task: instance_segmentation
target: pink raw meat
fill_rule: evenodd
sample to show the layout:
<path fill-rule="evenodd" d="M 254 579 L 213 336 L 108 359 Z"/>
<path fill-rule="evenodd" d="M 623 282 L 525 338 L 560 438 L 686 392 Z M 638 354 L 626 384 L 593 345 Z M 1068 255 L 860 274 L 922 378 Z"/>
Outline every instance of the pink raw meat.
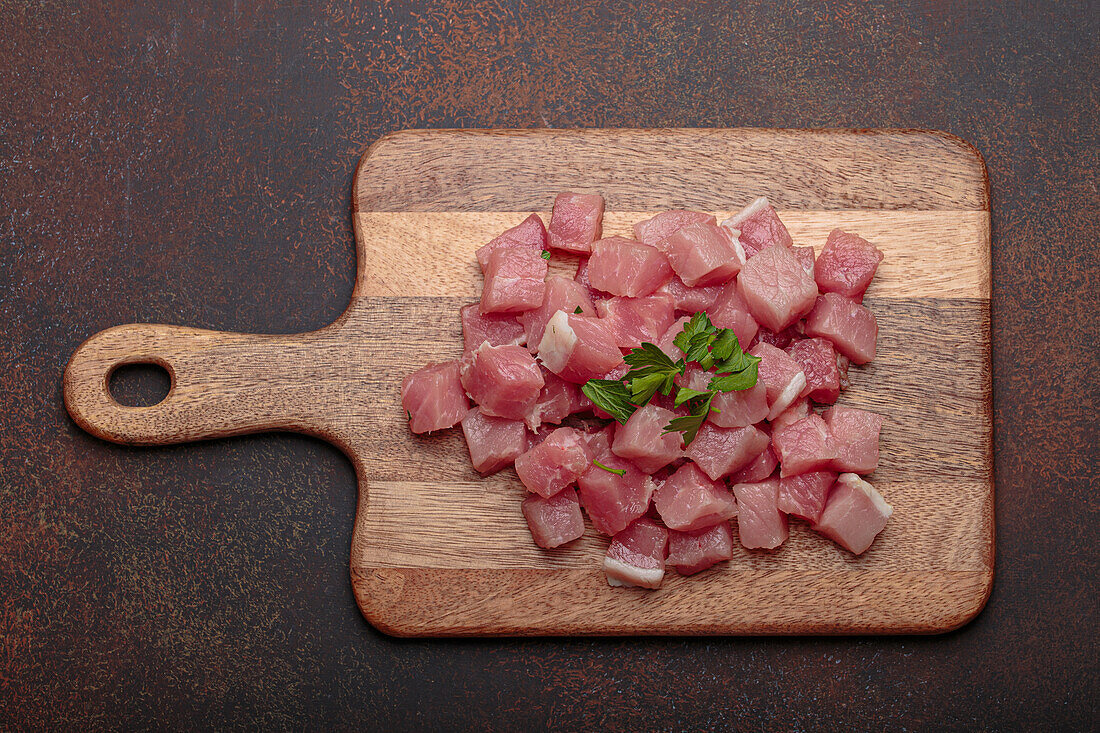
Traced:
<path fill-rule="evenodd" d="M 515 459 L 516 473 L 527 490 L 545 497 L 549 497 L 573 483 L 589 468 L 592 459 L 586 435 L 572 428 L 565 427 L 554 430 L 541 442 Z"/>
<path fill-rule="evenodd" d="M 789 247 L 769 247 L 747 262 L 738 276 L 737 280 L 740 291 L 754 319 L 762 326 L 776 332 L 782 331 L 812 309 L 818 294 L 816 283 Z"/>
<path fill-rule="evenodd" d="M 690 320 L 691 316 L 682 316 L 671 324 L 665 331 L 654 343 L 667 355 L 674 361 L 678 360 L 684 356 L 683 352 L 674 343 L 675 339 L 682 331 L 685 324 Z"/>
<path fill-rule="evenodd" d="M 893 511 L 873 486 L 853 473 L 842 473 L 831 492 L 824 510 L 813 529 L 830 538 L 857 555 L 865 552 L 885 526 Z"/>
<path fill-rule="evenodd" d="M 594 302 L 604 298 L 610 297 L 610 294 L 596 289 L 592 287 L 588 275 L 588 257 L 581 257 L 578 262 L 574 280 L 583 286 L 591 299 Z"/>
<path fill-rule="evenodd" d="M 811 338 L 796 341 L 786 348 L 786 353 L 794 359 L 801 367 L 806 379 L 806 385 L 802 391 L 802 395 L 820 404 L 831 404 L 838 399 L 840 391 L 840 373 L 837 361 L 837 354 L 831 342 L 821 338 Z"/>
<path fill-rule="evenodd" d="M 498 313 L 481 314 L 478 302 L 460 308 L 460 315 L 462 324 L 465 353 L 473 351 L 486 340 L 493 346 L 506 345 L 522 345 L 525 340 L 524 329 L 514 314 Z"/>
<path fill-rule="evenodd" d="M 739 483 L 731 486 L 738 503 L 738 530 L 741 544 L 747 549 L 774 549 L 783 543 L 788 537 L 788 529 L 787 516 L 778 510 L 779 479 L 772 478 L 756 483 Z"/>
<path fill-rule="evenodd" d="M 488 266 L 491 254 L 497 247 L 504 245 L 519 244 L 541 252 L 546 246 L 546 230 L 540 217 L 536 214 L 531 214 L 519 224 L 509 229 L 476 251 L 476 256 L 483 272 Z"/>
<path fill-rule="evenodd" d="M 673 304 L 670 296 L 658 292 L 648 296 L 636 298 L 613 297 L 599 302 L 596 307 L 599 318 L 609 325 L 615 337 L 616 343 L 621 349 L 629 349 L 639 347 L 642 342 L 656 342 L 670 326 L 674 318 Z"/>
<path fill-rule="evenodd" d="M 725 286 L 721 284 L 702 287 L 687 287 L 679 277 L 675 276 L 655 292 L 668 294 L 673 300 L 675 311 L 691 314 L 701 311 L 710 311 L 721 294 Z"/>
<path fill-rule="evenodd" d="M 758 341 L 767 343 L 781 349 L 785 349 L 794 342 L 800 340 L 804 337 L 801 331 L 801 321 L 777 333 L 766 329 L 760 329 L 757 335 Z"/>
<path fill-rule="evenodd" d="M 539 366 L 529 352 L 523 347 L 511 345 L 495 347 L 485 343 L 463 358 L 460 376 L 462 385 L 468 395 L 478 404 L 481 411 L 488 415 L 518 420 L 522 420 L 530 411 L 537 399 L 544 382 Z"/>
<path fill-rule="evenodd" d="M 698 223 L 716 225 L 716 218 L 712 215 L 701 212 L 685 210 L 671 210 L 657 214 L 649 219 L 633 224 L 635 239 L 651 246 L 656 246 L 667 237 L 686 225 Z"/>
<path fill-rule="evenodd" d="M 738 513 L 735 499 L 721 482 L 712 480 L 694 463 L 688 462 L 683 465 L 658 488 L 653 497 L 655 507 L 665 525 L 671 529 L 683 531 L 691 531 L 703 529 L 729 519 Z"/>
<path fill-rule="evenodd" d="M 576 491 L 572 488 L 567 488 L 550 497 L 546 498 L 533 494 L 527 497 L 522 503 L 522 511 L 526 519 L 534 541 L 538 546 L 548 549 L 555 548 L 581 537 L 584 531 L 584 521 Z"/>
<path fill-rule="evenodd" d="M 747 349 L 755 337 L 758 331 L 758 324 L 749 311 L 748 306 L 739 291 L 737 283 L 733 282 L 728 284 L 716 300 L 711 310 L 707 311 L 712 323 L 719 328 L 727 328 L 734 331 L 742 348 Z"/>
<path fill-rule="evenodd" d="M 814 276 L 815 260 L 815 253 L 813 247 L 808 246 L 798 247 L 791 247 L 791 252 L 799 261 L 806 272 L 812 277 Z"/>
<path fill-rule="evenodd" d="M 539 359 L 548 369 L 567 381 L 582 384 L 590 379 L 602 377 L 613 369 L 623 364 L 622 355 L 609 326 L 598 319 L 558 311 L 549 321 L 538 349 Z"/>
<path fill-rule="evenodd" d="M 865 307 L 841 295 L 834 293 L 826 293 L 818 297 L 813 309 L 807 317 L 805 329 L 807 335 L 824 337 L 832 342 L 837 350 L 856 364 L 863 364 L 872 360 L 875 355 L 878 327 L 874 315 Z"/>
<path fill-rule="evenodd" d="M 705 422 L 698 432 L 695 439 L 688 447 L 685 452 L 686 457 L 698 464 L 711 479 L 716 480 L 733 473 L 747 465 L 768 446 L 769 440 L 767 434 L 752 426 L 740 428 L 721 428 Z"/>
<path fill-rule="evenodd" d="M 765 386 L 759 379 L 754 386 L 746 390 L 726 392 L 718 392 L 711 403 L 711 411 L 707 419 L 715 425 L 726 428 L 743 427 L 757 423 L 765 419 L 769 411 Z M 705 371 L 693 363 L 675 380 L 681 386 L 700 391 L 706 390 L 714 373 Z"/>
<path fill-rule="evenodd" d="M 632 522 L 645 514 L 656 486 L 651 477 L 638 469 L 630 462 L 608 452 L 594 458 L 607 468 L 624 471 L 622 476 L 593 464 L 578 479 L 581 502 L 597 530 L 608 535 L 613 535 L 623 530 Z"/>
<path fill-rule="evenodd" d="M 779 488 L 778 509 L 788 514 L 806 519 L 812 522 L 817 522 L 825 506 L 829 492 L 837 478 L 837 474 L 830 471 L 819 471 L 781 478 Z"/>
<path fill-rule="evenodd" d="M 575 281 L 561 276 L 551 276 L 546 281 L 545 296 L 540 306 L 520 314 L 516 319 L 523 327 L 529 351 L 535 352 L 543 337 L 546 325 L 554 314 L 560 310 L 571 314 L 580 309 L 582 315 L 596 317 L 597 312 L 585 288 Z"/>
<path fill-rule="evenodd" d="M 545 423 L 559 424 L 566 416 L 592 409 L 593 403 L 582 393 L 579 385 L 564 380 L 543 367 L 542 372 L 544 384 L 534 405 L 524 419 L 530 429 L 535 430 Z"/>
<path fill-rule="evenodd" d="M 488 475 L 498 471 L 509 465 L 527 449 L 527 432 L 523 422 L 484 415 L 479 409 L 474 408 L 470 410 L 462 420 L 461 425 L 474 469 L 483 475 Z"/>
<path fill-rule="evenodd" d="M 671 411 L 655 405 L 651 403 L 637 409 L 625 424 L 616 426 L 614 440 L 611 447 L 613 453 L 632 462 L 645 473 L 651 474 L 682 456 L 681 433 L 663 433 L 664 428 L 678 416 Z"/>
<path fill-rule="evenodd" d="M 827 241 L 814 268 L 814 276 L 819 288 L 823 292 L 834 292 L 860 302 L 876 271 L 883 258 L 883 253 L 859 236 L 834 229 L 828 236 Z"/>
<path fill-rule="evenodd" d="M 452 427 L 464 417 L 470 408 L 469 402 L 461 384 L 458 361 L 449 361 L 444 363 L 429 364 L 404 378 L 401 388 L 402 404 L 409 418 L 410 430 L 414 433 L 422 433 Z"/>
<path fill-rule="evenodd" d="M 674 271 L 688 287 L 700 287 L 725 283 L 737 275 L 743 263 L 732 243 L 728 232 L 714 225 L 703 223 L 692 223 L 681 228 L 655 246 L 665 254 Z"/>
<path fill-rule="evenodd" d="M 604 200 L 599 194 L 558 193 L 555 201 L 548 231 L 548 242 L 550 247 L 578 253 L 586 253 L 590 251 L 592 243 L 600 238 L 602 233 L 602 218 L 604 211 Z"/>
<path fill-rule="evenodd" d="M 831 467 L 834 460 L 837 456 L 837 449 L 834 436 L 825 421 L 815 413 L 793 423 L 773 430 L 772 445 L 780 461 L 781 477 L 791 476 Z"/>
<path fill-rule="evenodd" d="M 837 456 L 831 464 L 837 470 L 865 474 L 872 472 L 877 468 L 879 456 L 879 435 L 885 418 L 879 414 L 855 408 L 835 406 L 827 410 L 821 415 L 833 434 L 837 449 Z"/>
<path fill-rule="evenodd" d="M 680 575 L 688 576 L 709 568 L 715 564 L 732 558 L 732 534 L 728 520 L 714 526 L 693 532 L 670 531 L 669 536 L 669 548 L 667 563 L 675 568 Z"/>
<path fill-rule="evenodd" d="M 606 456 L 611 454 L 611 443 L 614 437 L 614 432 L 616 423 L 611 423 L 598 430 L 587 432 L 584 434 L 587 441 L 590 453 L 594 459 L 603 462 L 602 457 Z"/>
<path fill-rule="evenodd" d="M 839 376 L 840 388 L 842 391 L 846 389 L 850 386 L 849 373 L 849 369 L 851 361 L 848 357 L 839 353 L 837 355 L 837 361 Z"/>
<path fill-rule="evenodd" d="M 806 384 L 806 378 L 799 364 L 782 350 L 763 342 L 759 342 L 747 352 L 761 358 L 758 367 L 758 378 L 765 383 L 769 407 L 768 419 L 772 420 L 778 416 L 799 397 Z"/>
<path fill-rule="evenodd" d="M 650 588 L 658 588 L 663 579 L 668 540 L 668 530 L 645 518 L 641 518 L 614 536 L 603 562 L 603 568 L 610 586 L 634 586 Z"/>
<path fill-rule="evenodd" d="M 548 269 L 547 261 L 540 256 L 540 250 L 516 243 L 505 243 L 492 249 L 484 274 L 484 282 L 480 304 L 481 313 L 513 313 L 537 307 L 541 304 L 545 293 L 545 279 Z"/>
<path fill-rule="evenodd" d="M 772 433 L 784 427 L 800 420 L 810 415 L 812 411 L 808 398 L 798 398 L 790 406 L 777 416 L 770 421 Z"/>
<path fill-rule="evenodd" d="M 778 465 L 778 460 L 770 446 L 757 456 L 753 461 L 730 477 L 730 483 L 756 483 L 771 477 Z"/>
<path fill-rule="evenodd" d="M 732 232 L 738 232 L 738 237 L 747 258 L 751 258 L 760 251 L 773 245 L 791 247 L 793 243 L 790 235 L 766 197 L 759 197 L 739 213 L 722 222 L 721 226 Z"/>
<path fill-rule="evenodd" d="M 588 277 L 592 287 L 618 296 L 639 297 L 654 292 L 672 277 L 673 272 L 665 255 L 655 248 L 638 242 L 620 237 L 612 237 L 594 242 L 588 263 Z"/>

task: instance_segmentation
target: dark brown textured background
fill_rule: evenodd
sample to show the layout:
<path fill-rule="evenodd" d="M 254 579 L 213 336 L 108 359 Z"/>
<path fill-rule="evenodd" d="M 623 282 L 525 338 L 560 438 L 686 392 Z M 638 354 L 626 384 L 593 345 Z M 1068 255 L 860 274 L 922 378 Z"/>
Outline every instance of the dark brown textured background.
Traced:
<path fill-rule="evenodd" d="M 740 728 L 744 729 L 1093 727 L 1097 716 L 1100 408 L 1100 215 L 1098 118 L 1100 13 L 1095 4 L 813 3 L 677 4 L 437 3 L 179 4 L 181 9 L 154 9 L 139 3 L 0 2 L 0 707 L 0 727 L 253 726 L 328 728 Z M 292 434 L 260 436 L 163 449 L 125 449 L 94 440 L 66 418 L 60 399 L 61 368 L 83 337 L 120 322 L 152 321 L 240 331 L 287 332 L 319 328 L 343 311 L 354 274 L 348 187 L 359 152 L 387 131 L 412 127 L 742 126 L 930 126 L 962 135 L 986 155 L 992 192 L 998 576 L 986 611 L 960 632 L 930 638 L 403 641 L 382 636 L 364 623 L 353 602 L 347 568 L 356 487 L 351 466 L 336 449 Z M 139 393 L 150 380 L 124 384 Z"/>

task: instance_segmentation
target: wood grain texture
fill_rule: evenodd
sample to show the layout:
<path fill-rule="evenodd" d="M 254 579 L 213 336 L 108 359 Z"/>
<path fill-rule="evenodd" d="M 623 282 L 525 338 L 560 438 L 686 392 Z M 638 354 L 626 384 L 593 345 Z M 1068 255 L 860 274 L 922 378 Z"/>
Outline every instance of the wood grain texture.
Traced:
<path fill-rule="evenodd" d="M 316 434 L 338 445 L 354 461 L 361 488 L 350 562 L 356 596 L 367 619 L 386 632 L 405 635 L 795 633 L 935 632 L 956 628 L 982 609 L 993 578 L 993 505 L 989 349 L 989 214 L 984 165 L 972 148 L 943 133 L 907 132 L 780 131 L 742 130 L 467 132 L 408 131 L 383 138 L 364 155 L 356 175 L 353 200 L 359 267 L 353 301 L 338 322 L 316 332 L 287 336 L 244 336 L 158 326 L 125 326 L 95 335 L 76 351 L 65 374 L 65 403 L 81 427 L 117 443 L 158 444 L 274 429 Z M 871 551 L 855 559 L 798 526 L 778 552 L 749 553 L 693 579 L 670 578 L 653 594 L 608 588 L 597 566 L 606 540 L 592 533 L 564 552 L 546 553 L 531 545 L 519 508 L 521 489 L 510 470 L 483 482 L 470 470 L 460 434 L 410 437 L 399 407 L 397 385 L 404 375 L 428 361 L 451 358 L 462 350 L 457 306 L 476 297 L 479 283 L 471 252 L 529 210 L 546 211 L 556 190 L 597 189 L 607 197 L 609 231 L 625 230 L 634 219 L 674 205 L 728 212 L 762 192 L 775 200 L 797 243 L 819 246 L 833 226 L 849 227 L 882 247 L 888 258 L 867 297 L 881 324 L 879 356 L 871 366 L 853 371 L 853 386 L 842 401 L 887 414 L 880 467 L 872 479 L 895 509 L 895 516 Z M 127 409 L 114 403 L 104 386 L 112 368 L 142 360 L 163 364 L 174 378 L 171 393 L 159 406 Z"/>

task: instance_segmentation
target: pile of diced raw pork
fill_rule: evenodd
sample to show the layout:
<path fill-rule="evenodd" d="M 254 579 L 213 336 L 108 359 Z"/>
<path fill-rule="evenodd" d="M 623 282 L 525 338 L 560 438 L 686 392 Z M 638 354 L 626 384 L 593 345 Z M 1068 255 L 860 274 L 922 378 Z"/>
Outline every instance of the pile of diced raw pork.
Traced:
<path fill-rule="evenodd" d="M 857 235 L 834 229 L 817 258 L 812 246 L 796 246 L 774 208 L 763 197 L 720 224 L 712 214 L 672 210 L 633 225 L 634 238 L 602 237 L 603 198 L 599 195 L 562 193 L 556 199 L 548 229 L 535 213 L 476 251 L 485 280 L 480 301 L 461 308 L 465 355 L 459 360 L 429 365 L 406 377 L 400 390 L 412 433 L 425 433 L 461 425 L 474 469 L 486 476 L 512 465 L 528 494 L 521 507 L 535 543 L 550 550 L 575 540 L 585 532 L 582 508 L 598 531 L 612 538 L 602 565 L 610 584 L 656 588 L 668 564 L 687 576 L 733 557 L 732 519 L 742 545 L 750 549 L 776 549 L 788 537 L 788 515 L 808 521 L 812 528 L 858 556 L 883 529 L 892 510 L 872 485 L 860 477 L 877 468 L 881 415 L 833 404 L 848 384 L 849 364 L 865 364 L 875 356 L 877 322 L 862 301 L 883 254 Z M 732 329 L 748 353 L 760 358 L 757 383 L 748 390 L 718 393 L 705 423 L 685 448 L 681 433 L 664 431 L 670 420 L 688 411 L 659 394 L 620 425 L 592 403 L 580 389 L 589 379 L 619 379 L 628 371 L 622 355 L 649 341 L 676 360 L 685 356 L 672 342 L 693 313 L 704 311 L 717 328 Z M 683 387 L 706 389 L 709 375 L 692 361 L 676 381 Z M 575 277 L 547 276 L 550 257 L 577 261 Z"/>

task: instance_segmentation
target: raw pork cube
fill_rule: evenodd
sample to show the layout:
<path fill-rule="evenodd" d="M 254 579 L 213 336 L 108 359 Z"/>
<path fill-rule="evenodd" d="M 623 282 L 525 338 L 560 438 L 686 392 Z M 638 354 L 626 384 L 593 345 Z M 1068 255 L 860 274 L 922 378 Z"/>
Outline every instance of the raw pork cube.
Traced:
<path fill-rule="evenodd" d="M 748 464 L 768 446 L 769 440 L 767 434 L 752 426 L 740 428 L 721 428 L 705 422 L 685 452 L 686 457 L 695 462 L 712 480 L 718 480 L 739 470 Z"/>
<path fill-rule="evenodd" d="M 893 510 L 872 485 L 853 473 L 843 473 L 839 477 L 831 492 L 825 508 L 813 529 L 828 537 L 857 555 L 865 551 L 884 527 Z"/>
<path fill-rule="evenodd" d="M 673 272 L 665 255 L 655 248 L 638 242 L 620 237 L 612 237 L 594 242 L 588 263 L 588 277 L 592 287 L 618 296 L 637 297 L 648 295 L 658 289 L 672 277 Z"/>
<path fill-rule="evenodd" d="M 796 400 L 781 413 L 770 421 L 772 433 L 784 427 L 800 420 L 810 415 L 812 411 L 808 398 L 801 398 Z"/>
<path fill-rule="evenodd" d="M 603 462 L 603 457 L 611 454 L 611 443 L 614 437 L 615 422 L 597 430 L 584 433 L 590 452 L 594 459 Z"/>
<path fill-rule="evenodd" d="M 540 306 L 520 314 L 517 319 L 523 328 L 529 350 L 534 353 L 541 342 L 547 324 L 552 316 L 559 310 L 574 314 L 579 307 L 582 315 L 595 317 L 597 312 L 585 288 L 579 283 L 561 276 L 551 276 L 546 281 L 545 296 Z"/>
<path fill-rule="evenodd" d="M 645 514 L 656 486 L 651 477 L 642 472 L 631 463 L 609 452 L 598 456 L 594 459 L 607 468 L 624 472 L 620 475 L 593 464 L 579 477 L 578 482 L 581 503 L 598 531 L 608 535 L 613 535 L 623 530 L 632 522 Z"/>
<path fill-rule="evenodd" d="M 667 257 L 673 269 L 686 286 L 693 287 L 726 283 L 739 272 L 743 263 L 733 246 L 728 232 L 714 225 L 702 223 L 687 224 L 656 245 Z"/>
<path fill-rule="evenodd" d="M 664 524 L 671 529 L 683 531 L 692 531 L 706 528 L 729 519 L 738 513 L 735 499 L 721 482 L 712 480 L 695 464 L 688 462 L 683 465 L 658 488 L 653 497 L 655 507 Z"/>
<path fill-rule="evenodd" d="M 710 311 L 721 294 L 725 286 L 721 284 L 702 287 L 687 287 L 678 276 L 674 276 L 656 292 L 668 294 L 673 300 L 675 311 L 691 314 L 702 311 Z"/>
<path fill-rule="evenodd" d="M 779 488 L 778 508 L 785 513 L 814 522 L 818 521 L 826 503 L 829 492 L 837 478 L 837 474 L 830 471 L 819 471 L 781 478 Z"/>
<path fill-rule="evenodd" d="M 663 433 L 664 428 L 678 415 L 669 410 L 649 403 L 634 412 L 625 424 L 616 426 L 614 440 L 611 447 L 613 453 L 632 462 L 645 473 L 651 474 L 682 456 L 681 433 Z"/>
<path fill-rule="evenodd" d="M 684 356 L 683 352 L 674 343 L 675 339 L 682 331 L 685 324 L 690 321 L 691 316 L 682 316 L 671 324 L 659 338 L 654 343 L 667 355 L 674 361 L 678 360 Z"/>
<path fill-rule="evenodd" d="M 711 411 L 707 418 L 712 424 L 726 428 L 743 427 L 757 423 L 765 419 L 769 411 L 765 386 L 759 379 L 754 386 L 745 390 L 726 392 L 718 392 L 711 403 Z M 707 389 L 710 381 L 714 374 L 703 370 L 693 363 L 676 379 L 679 385 L 692 389 L 702 391 Z"/>
<path fill-rule="evenodd" d="M 730 479 L 731 483 L 756 483 L 771 477 L 778 465 L 778 460 L 770 446 L 757 456 L 752 462 L 736 473 L 732 475 Z"/>
<path fill-rule="evenodd" d="M 584 253 L 590 252 L 592 243 L 600 238 L 602 233 L 602 218 L 604 211 L 604 201 L 601 195 L 563 192 L 556 197 L 548 230 L 548 242 L 550 247 L 573 252 Z"/>
<path fill-rule="evenodd" d="M 617 345 L 622 349 L 638 348 L 642 342 L 656 342 L 673 322 L 674 316 L 672 300 L 668 295 L 655 293 L 653 295 L 637 298 L 627 298 L 613 297 L 599 302 L 596 307 L 599 318 L 610 326 L 615 337 Z"/>
<path fill-rule="evenodd" d="M 589 467 L 592 459 L 587 440 L 582 432 L 566 427 L 554 430 L 540 443 L 515 459 L 516 473 L 527 490 L 548 498 L 575 482 Z"/>
<path fill-rule="evenodd" d="M 608 325 L 598 319 L 559 311 L 549 320 L 538 349 L 539 359 L 548 369 L 567 381 L 582 384 L 590 379 L 602 377 L 613 369 L 623 364 L 622 354 Z"/>
<path fill-rule="evenodd" d="M 754 319 L 762 326 L 776 332 L 781 331 L 794 323 L 813 308 L 818 291 L 812 275 L 807 272 L 789 247 L 769 247 L 746 263 L 737 278 L 739 289 Z"/>
<path fill-rule="evenodd" d="M 651 246 L 657 246 L 661 241 L 686 225 L 698 223 L 716 225 L 716 218 L 712 215 L 701 212 L 685 210 L 671 210 L 660 213 L 649 219 L 633 224 L 633 230 L 636 240 Z"/>
<path fill-rule="evenodd" d="M 758 367 L 758 378 L 764 382 L 769 406 L 768 420 L 773 420 L 797 399 L 806 385 L 806 377 L 798 363 L 783 351 L 767 343 L 759 342 L 747 353 L 761 358 Z"/>
<path fill-rule="evenodd" d="M 492 249 L 485 272 L 480 308 L 482 313 L 512 313 L 536 308 L 541 304 L 545 294 L 545 279 L 548 269 L 547 261 L 540 256 L 540 250 L 514 243 L 507 243 Z"/>
<path fill-rule="evenodd" d="M 732 558 L 732 535 L 728 520 L 714 526 L 693 532 L 670 531 L 669 536 L 669 549 L 667 563 L 675 568 L 679 574 L 686 576 L 697 573 L 718 563 Z"/>
<path fill-rule="evenodd" d="M 740 293 L 737 282 L 727 284 L 716 300 L 711 310 L 707 311 L 710 319 L 714 325 L 720 328 L 727 328 L 734 331 L 742 348 L 746 350 L 758 333 L 758 325 L 750 313 L 747 304 Z"/>
<path fill-rule="evenodd" d="M 794 244 L 790 235 L 765 196 L 757 199 L 739 213 L 722 222 L 721 226 L 727 229 L 737 237 L 744 250 L 746 258 L 751 258 L 759 252 L 774 245 L 790 247 Z"/>
<path fill-rule="evenodd" d="M 488 266 L 491 254 L 498 247 L 505 245 L 518 244 L 541 252 L 546 246 L 546 230 L 540 217 L 536 214 L 531 214 L 524 221 L 508 230 L 476 251 L 476 256 L 483 272 Z"/>
<path fill-rule="evenodd" d="M 596 289 L 592 287 L 588 275 L 588 257 L 583 257 L 579 259 L 575 275 L 574 280 L 583 286 L 593 302 L 610 296 L 610 294 Z"/>
<path fill-rule="evenodd" d="M 524 328 L 513 314 L 499 313 L 482 314 L 478 302 L 462 307 L 460 311 L 464 342 L 464 353 L 470 353 L 487 340 L 492 346 L 509 345 L 522 345 L 525 340 Z"/>
<path fill-rule="evenodd" d="M 641 518 L 614 536 L 603 562 L 603 568 L 610 586 L 636 586 L 650 588 L 658 588 L 663 579 L 668 540 L 668 530 L 645 518 Z"/>
<path fill-rule="evenodd" d="M 788 528 L 787 517 L 778 508 L 779 479 L 772 478 L 756 483 L 741 483 L 731 486 L 738 503 L 738 530 L 741 543 L 747 549 L 773 549 L 782 544 L 788 537 Z"/>
<path fill-rule="evenodd" d="M 834 293 L 827 293 L 817 298 L 815 306 L 806 319 L 805 331 L 807 335 L 824 337 L 833 343 L 837 351 L 843 354 L 856 364 L 864 364 L 872 360 L 875 355 L 878 327 L 874 315 L 865 307 L 841 295 Z"/>
<path fill-rule="evenodd" d="M 462 385 L 468 395 L 478 404 L 481 411 L 487 415 L 521 420 L 528 414 L 538 398 L 544 382 L 539 366 L 525 348 L 512 345 L 494 346 L 484 343 L 463 359 L 460 375 Z"/>
<path fill-rule="evenodd" d="M 831 467 L 837 455 L 835 439 L 829 427 L 821 417 L 815 414 L 811 414 L 807 417 L 773 431 L 772 444 L 780 462 L 780 477 L 791 476 Z"/>
<path fill-rule="evenodd" d="M 814 276 L 819 288 L 823 292 L 834 292 L 862 303 L 863 296 L 883 258 L 883 253 L 859 236 L 834 229 L 828 236 L 827 241 L 814 267 Z"/>
<path fill-rule="evenodd" d="M 879 453 L 879 437 L 884 417 L 875 413 L 855 408 L 835 406 L 827 410 L 821 415 L 833 434 L 837 449 L 837 455 L 832 464 L 836 470 L 864 474 L 872 472 L 877 468 Z"/>
<path fill-rule="evenodd" d="M 791 247 L 791 252 L 799 261 L 806 272 L 812 277 L 814 276 L 815 260 L 815 253 L 813 247 L 807 246 L 801 247 Z"/>
<path fill-rule="evenodd" d="M 461 384 L 458 361 L 449 361 L 444 363 L 429 364 L 404 378 L 401 389 L 402 402 L 409 419 L 410 429 L 413 433 L 422 433 L 452 427 L 464 417 L 470 408 L 469 402 Z"/>
<path fill-rule="evenodd" d="M 555 548 L 581 537 L 584 531 L 583 517 L 576 491 L 572 488 L 567 488 L 548 498 L 532 494 L 522 502 L 522 510 L 536 545 L 549 549 Z"/>
<path fill-rule="evenodd" d="M 509 465 L 526 450 L 527 436 L 524 422 L 516 420 L 487 416 L 475 408 L 470 410 L 462 420 L 461 425 L 467 444 L 474 469 L 484 475 L 492 474 Z"/>
<path fill-rule="evenodd" d="M 840 389 L 840 373 L 837 361 L 837 353 L 830 341 L 820 338 L 812 338 L 794 341 L 785 350 L 801 367 L 806 379 L 806 385 L 802 391 L 802 395 L 819 403 L 830 404 L 838 400 Z"/>
<path fill-rule="evenodd" d="M 582 393 L 579 385 L 564 380 L 543 367 L 542 372 L 544 384 L 531 411 L 523 419 L 531 430 L 536 430 L 544 423 L 559 424 L 566 416 L 592 409 L 593 403 Z"/>

